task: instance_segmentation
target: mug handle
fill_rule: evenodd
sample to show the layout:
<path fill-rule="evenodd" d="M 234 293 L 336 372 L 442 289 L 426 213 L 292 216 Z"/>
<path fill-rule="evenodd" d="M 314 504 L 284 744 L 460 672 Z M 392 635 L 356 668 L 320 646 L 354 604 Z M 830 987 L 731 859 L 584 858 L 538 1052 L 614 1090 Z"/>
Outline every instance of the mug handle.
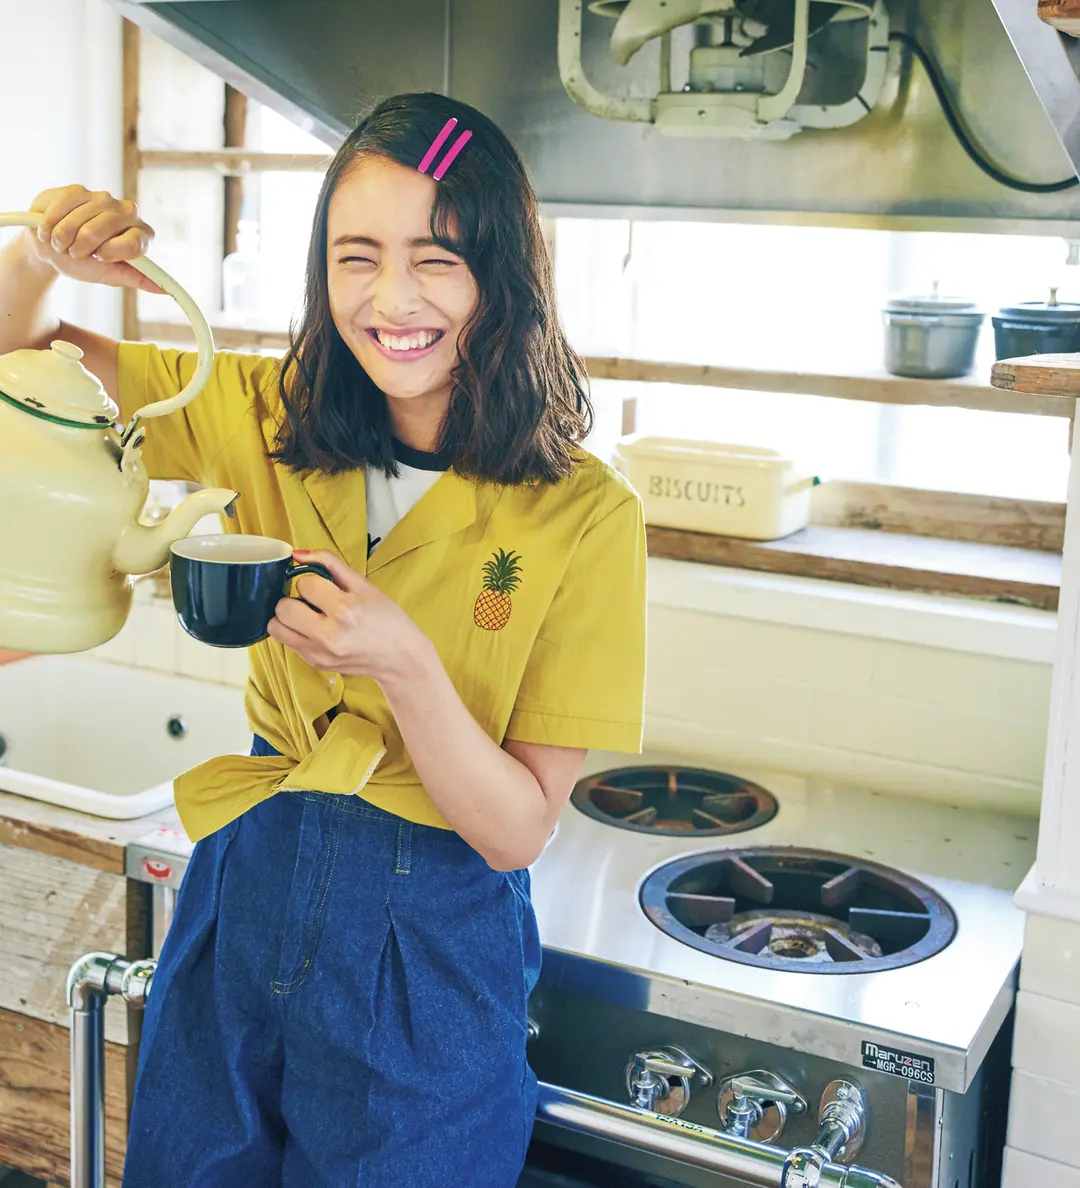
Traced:
<path fill-rule="evenodd" d="M 305 563 L 307 564 L 289 566 L 285 574 L 285 580 L 286 586 L 296 578 L 307 574 L 316 574 L 334 583 L 333 575 L 327 567 L 319 563 Z M 312 609 L 318 609 L 297 594 L 300 601 Z"/>

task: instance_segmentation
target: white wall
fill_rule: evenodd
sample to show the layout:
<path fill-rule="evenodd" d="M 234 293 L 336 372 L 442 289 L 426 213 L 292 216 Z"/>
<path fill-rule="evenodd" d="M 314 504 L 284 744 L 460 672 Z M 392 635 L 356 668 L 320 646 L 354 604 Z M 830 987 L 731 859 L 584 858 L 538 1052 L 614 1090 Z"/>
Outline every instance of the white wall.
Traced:
<path fill-rule="evenodd" d="M 1004 1188 L 1080 1188 L 1080 1156 L 1076 1142 L 1076 1128 L 1080 1115 L 1080 986 L 1080 923 L 1030 913 L 1027 921 L 1017 1009 L 1013 1057 L 1014 1071 L 1011 1091 Z"/>
<path fill-rule="evenodd" d="M 1039 808 L 1051 675 L 1050 664 L 898 640 L 868 637 L 796 625 L 654 605 L 650 606 L 646 725 L 652 747 L 726 756 L 733 763 L 818 775 L 837 782 L 900 795 L 1035 815 Z"/>
<path fill-rule="evenodd" d="M 1014 608 L 981 607 L 991 646 L 957 619 L 935 632 L 928 623 L 897 631 L 923 609 L 929 618 L 941 607 L 975 617 L 978 605 L 959 599 L 923 599 L 757 574 L 789 612 L 766 617 L 763 592 L 751 593 L 752 609 L 707 603 L 717 592 L 710 567 L 656 560 L 650 562 L 649 648 L 646 699 L 646 747 L 709 758 L 738 770 L 740 765 L 817 775 L 835 782 L 941 802 L 973 805 L 1035 816 L 1038 810 L 1051 678 L 1046 635 L 1053 633 L 1054 615 Z M 167 597 L 152 597 L 150 582 L 139 585 L 136 608 L 121 635 L 97 651 L 103 659 L 235 685 L 246 681 L 246 654 L 203 647 L 183 634 Z M 841 591 L 854 602 L 832 630 L 821 623 L 821 603 Z"/>
<path fill-rule="evenodd" d="M 0 211 L 25 210 L 40 190 L 73 182 L 119 194 L 122 186 L 122 155 L 121 18 L 102 0 L 3 0 L 0 16 L 0 37 L 5 50 L 0 77 L 0 148 L 4 167 L 0 172 Z M 117 290 L 65 281 L 57 287 L 57 308 L 66 319 L 100 332 L 119 336 L 121 324 L 120 294 Z"/>

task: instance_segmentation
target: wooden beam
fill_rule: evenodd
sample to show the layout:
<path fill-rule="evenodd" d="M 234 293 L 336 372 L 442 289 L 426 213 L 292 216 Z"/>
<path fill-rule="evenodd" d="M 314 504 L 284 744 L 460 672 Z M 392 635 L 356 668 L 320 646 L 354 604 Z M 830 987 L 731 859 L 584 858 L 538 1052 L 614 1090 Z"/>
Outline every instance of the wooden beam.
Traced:
<path fill-rule="evenodd" d="M 837 581 L 866 586 L 1003 601 L 1048 610 L 1056 610 L 1060 588 L 1061 556 L 1052 553 L 848 528 L 832 528 L 813 525 L 780 541 L 758 542 L 652 526 L 648 527 L 648 550 L 650 556 Z"/>
<path fill-rule="evenodd" d="M 224 176 L 244 176 L 253 172 L 324 172 L 333 154 L 268 153 L 238 147 L 212 150 L 144 150 L 139 153 L 139 166 L 143 169 L 189 169 L 214 171 Z"/>
<path fill-rule="evenodd" d="M 888 404 L 960 407 L 990 411 L 1024 413 L 1068 418 L 1071 414 L 1069 402 L 1056 399 L 1056 394 L 1028 394 L 1023 391 L 1002 392 L 999 385 L 991 386 L 972 379 L 938 380 L 909 379 L 869 370 L 863 373 L 840 374 L 715 365 L 676 363 L 589 356 L 585 360 L 591 378 L 715 387 L 723 389 L 813 395 Z"/>
<path fill-rule="evenodd" d="M 123 197 L 137 203 L 139 188 L 139 97 L 140 73 L 140 27 L 125 18 L 122 29 L 122 119 L 123 123 L 122 170 Z M 138 312 L 137 290 L 124 287 L 122 295 L 122 331 L 124 339 L 131 340 L 137 338 Z"/>
<path fill-rule="evenodd" d="M 225 88 L 224 143 L 225 148 L 244 148 L 246 144 L 248 101 L 247 96 L 226 83 Z M 224 178 L 225 205 L 224 210 L 223 254 L 228 255 L 236 251 L 238 228 L 243 206 L 245 179 L 241 176 L 229 175 Z"/>

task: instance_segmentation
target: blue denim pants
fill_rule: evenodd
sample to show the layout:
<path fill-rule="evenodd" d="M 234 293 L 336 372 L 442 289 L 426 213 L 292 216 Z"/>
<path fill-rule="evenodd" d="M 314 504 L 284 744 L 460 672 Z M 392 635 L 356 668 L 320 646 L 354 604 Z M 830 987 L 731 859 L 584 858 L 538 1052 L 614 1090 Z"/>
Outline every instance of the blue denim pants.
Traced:
<path fill-rule="evenodd" d="M 521 1170 L 535 1112 L 535 1079 L 526 1062 L 527 999 L 539 972 L 540 950 L 525 871 L 498 873 L 453 832 L 408 823 L 355 797 L 281 792 L 195 846 L 155 975 L 145 1014 L 123 1188 L 447 1188 L 512 1188 Z M 258 738 L 253 753 L 274 753 Z"/>

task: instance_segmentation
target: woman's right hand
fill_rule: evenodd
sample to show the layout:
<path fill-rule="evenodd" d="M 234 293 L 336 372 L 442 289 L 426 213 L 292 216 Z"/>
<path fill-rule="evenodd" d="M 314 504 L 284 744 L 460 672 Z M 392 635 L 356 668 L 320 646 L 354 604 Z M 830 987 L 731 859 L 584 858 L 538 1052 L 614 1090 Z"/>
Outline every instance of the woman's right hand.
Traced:
<path fill-rule="evenodd" d="M 42 214 L 39 230 L 27 229 L 32 250 L 36 257 L 62 274 L 86 282 L 141 289 L 153 293 L 163 292 L 153 281 L 125 262 L 146 254 L 154 237 L 154 230 L 140 218 L 135 203 L 115 198 L 106 191 L 90 191 L 78 184 L 43 191 L 31 202 L 30 211 Z"/>

